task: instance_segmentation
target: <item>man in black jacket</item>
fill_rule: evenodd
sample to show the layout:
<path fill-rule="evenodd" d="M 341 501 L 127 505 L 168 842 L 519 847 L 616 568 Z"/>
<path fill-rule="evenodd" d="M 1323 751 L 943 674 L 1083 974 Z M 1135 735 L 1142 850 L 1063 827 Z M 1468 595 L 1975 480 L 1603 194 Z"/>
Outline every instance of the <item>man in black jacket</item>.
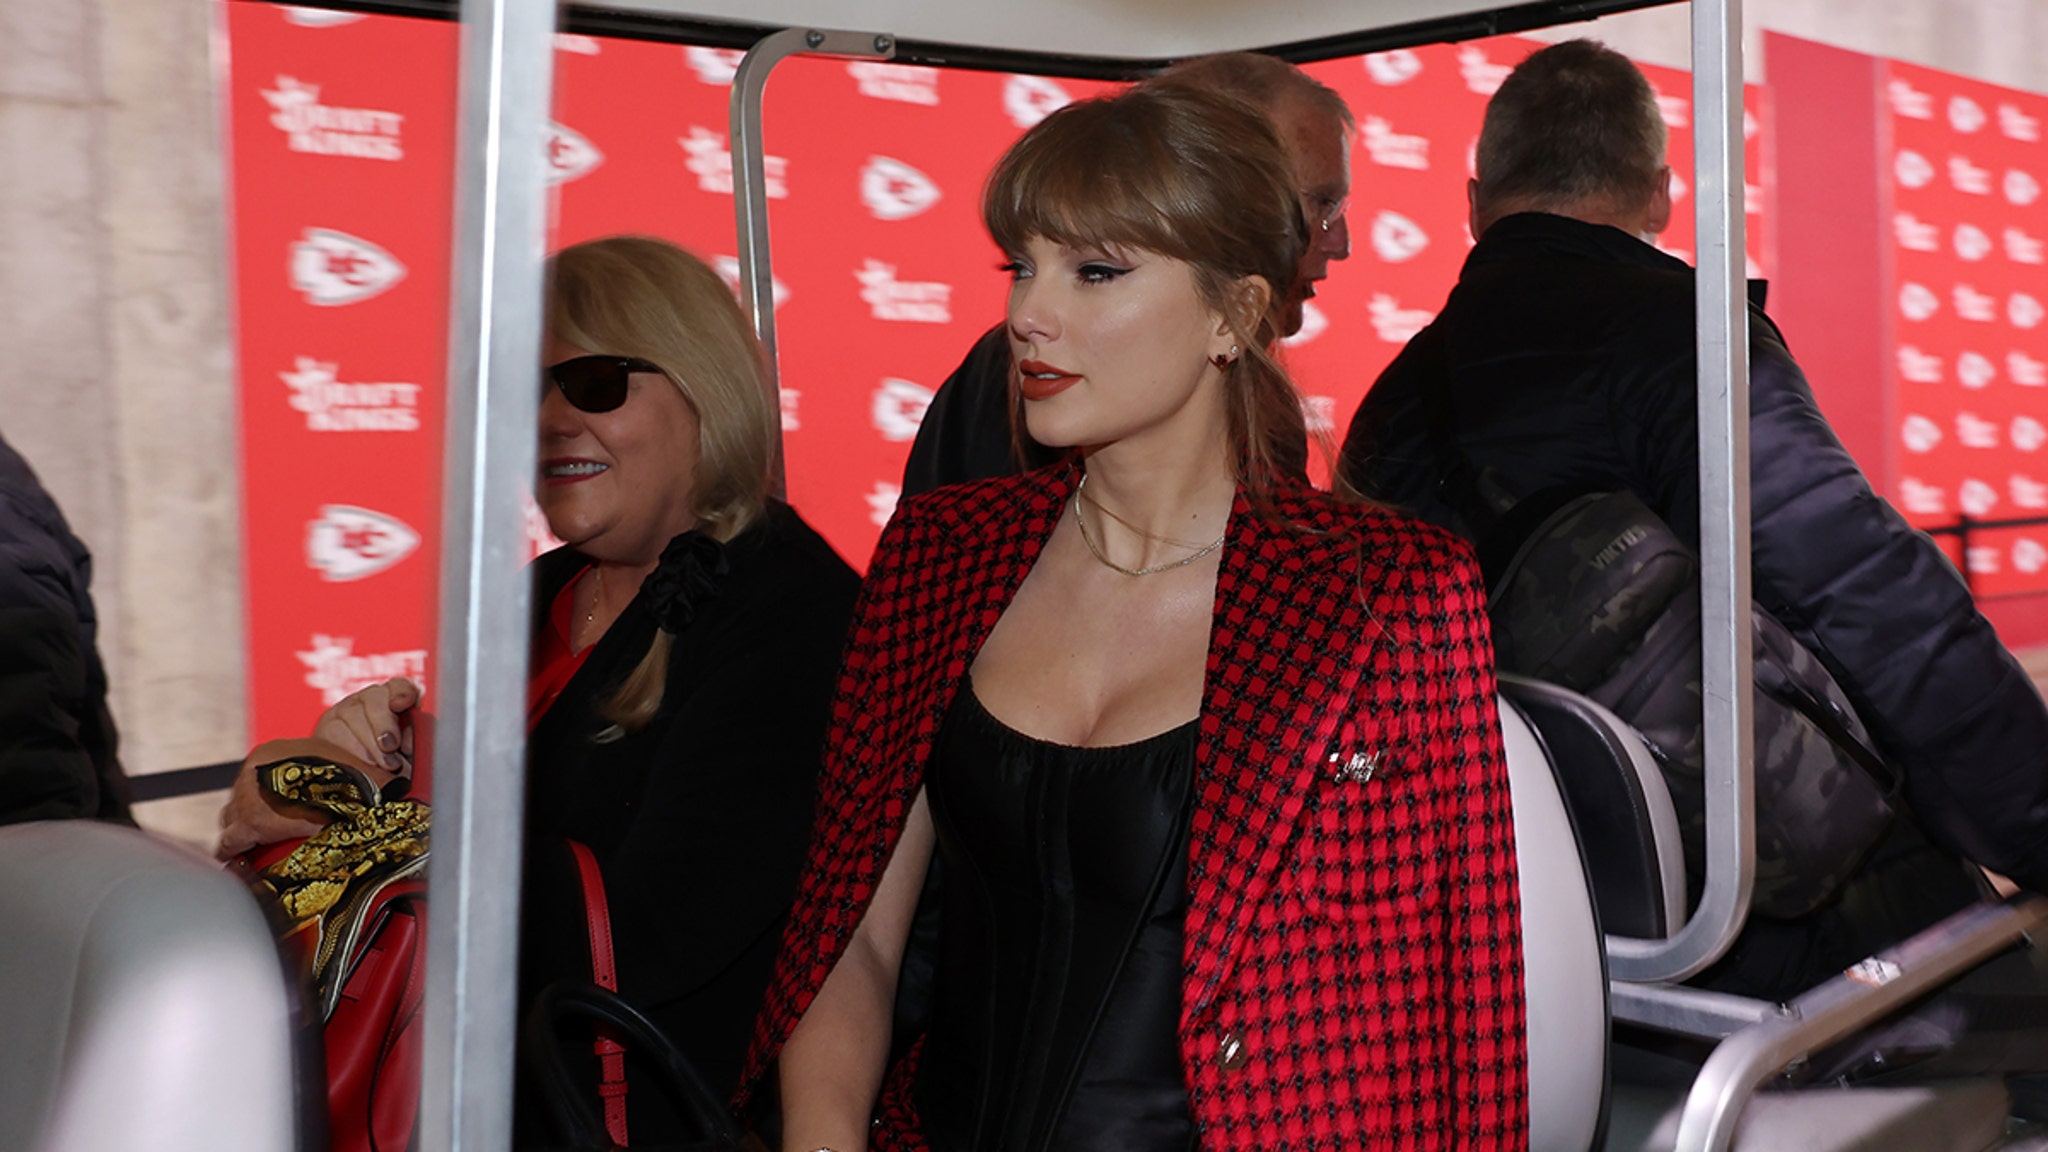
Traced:
<path fill-rule="evenodd" d="M 106 705 L 106 677 L 96 649 L 96 616 L 89 593 L 90 556 L 24 459 L 0 439 L 0 824 L 61 818 L 98 818 L 130 822 L 127 781 L 117 761 L 115 729 Z"/>
<path fill-rule="evenodd" d="M 1448 398 L 1457 444 L 1489 481 L 1518 499 L 1555 486 L 1634 491 L 1695 549 L 1699 540 L 1693 270 L 1644 241 L 1664 228 L 1671 211 L 1664 128 L 1649 85 L 1627 59 L 1591 41 L 1573 41 L 1536 52 L 1505 82 L 1488 107 L 1469 190 L 1475 246 L 1444 309 L 1381 376 L 1354 419 L 1341 454 L 1342 475 L 1355 488 L 1455 530 L 1467 530 L 1438 489 L 1443 476 L 1425 426 L 1424 396 L 1435 388 Z M 1979 897 L 1976 879 L 1958 857 L 1985 865 L 2034 890 L 2048 890 L 2048 711 L 1942 554 L 1876 495 L 1828 427 L 1778 330 L 1754 307 L 1750 314 L 1753 591 L 1756 601 L 1828 665 L 1891 763 L 1903 770 L 1912 823 L 1901 819 L 1834 901 L 1795 921 L 1754 917 L 1730 954 L 1700 979 L 1722 989 L 1769 997 L 1795 993 Z"/>
<path fill-rule="evenodd" d="M 1240 52 L 1197 57 L 1174 66 L 1147 83 L 1176 83 L 1230 94 L 1264 111 L 1287 146 L 1309 236 L 1295 279 L 1284 298 L 1283 331 L 1290 336 L 1302 326 L 1303 307 L 1333 262 L 1348 258 L 1350 244 L 1345 214 L 1350 193 L 1349 135 L 1354 119 L 1340 95 L 1292 65 L 1271 56 Z M 1009 406 L 1011 354 L 1003 324 L 986 332 L 936 394 L 923 419 L 906 465 L 901 495 L 909 497 L 946 484 L 1011 474 L 1019 470 L 1018 448 L 1023 450 L 1025 464 L 1049 463 L 1053 456 L 1027 441 L 1013 446 Z"/>

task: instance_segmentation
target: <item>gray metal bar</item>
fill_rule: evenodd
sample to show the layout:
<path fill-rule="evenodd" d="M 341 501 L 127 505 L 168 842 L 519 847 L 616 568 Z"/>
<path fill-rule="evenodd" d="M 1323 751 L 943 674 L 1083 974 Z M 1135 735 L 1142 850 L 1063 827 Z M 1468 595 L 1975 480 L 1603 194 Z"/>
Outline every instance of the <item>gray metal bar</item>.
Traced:
<path fill-rule="evenodd" d="M 786 57 L 804 53 L 866 59 L 891 59 L 895 52 L 895 37 L 885 33 L 793 28 L 773 32 L 753 45 L 737 68 L 731 89 L 729 149 L 731 153 L 739 264 L 742 281 L 742 295 L 764 353 L 771 399 L 779 398 L 779 364 L 775 318 L 763 123 L 763 97 L 770 72 Z M 778 491 L 782 486 L 783 464 L 778 443 L 775 472 Z"/>
<path fill-rule="evenodd" d="M 463 6 L 460 115 L 439 638 L 433 702 L 438 719 L 432 759 L 435 812 L 420 1144 L 437 1152 L 500 1152 L 510 1146 L 522 816 L 529 587 L 521 500 L 535 473 L 547 168 L 545 154 L 556 16 L 554 0 L 466 0 Z"/>
<path fill-rule="evenodd" d="M 1687 1099 L 1676 1142 L 1677 1152 L 1722 1152 L 1731 1146 L 1739 1116 L 1758 1085 L 1778 1070 L 1943 985 L 2048 924 L 2048 899 L 2027 895 L 2002 904 L 1983 904 L 1962 911 L 1791 1002 L 1784 1013 L 1730 1036 L 1709 1056 Z"/>
<path fill-rule="evenodd" d="M 1664 942 L 1609 938 L 1609 964 L 1613 979 L 1637 982 L 1679 981 L 1703 969 L 1724 953 L 1746 920 L 1754 873 L 1752 672 L 1753 636 L 1750 583 L 1748 330 L 1745 235 L 1741 0 L 1694 0 L 1692 10 L 1697 276 L 1698 399 L 1707 875 L 1700 905 L 1681 931 Z"/>
<path fill-rule="evenodd" d="M 1771 1002 L 1699 989 L 1659 984 L 1615 983 L 1612 988 L 1611 1011 L 1615 1019 L 1673 1034 L 1691 1037 L 1721 1039 L 1781 1013 L 1781 1006 Z"/>

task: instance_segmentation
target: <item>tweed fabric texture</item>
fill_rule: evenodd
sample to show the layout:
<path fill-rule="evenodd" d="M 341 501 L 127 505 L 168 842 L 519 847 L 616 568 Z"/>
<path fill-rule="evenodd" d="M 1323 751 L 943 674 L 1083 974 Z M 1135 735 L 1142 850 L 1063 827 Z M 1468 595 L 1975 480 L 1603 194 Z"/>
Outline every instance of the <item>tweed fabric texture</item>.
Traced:
<path fill-rule="evenodd" d="M 1527 1144 L 1526 1064 L 1518 886 L 1482 585 L 1466 544 L 1421 523 L 1302 487 L 1282 489 L 1257 511 L 1241 492 L 1232 511 L 1219 572 L 1196 756 L 1179 1043 L 1204 1150 L 1521 1148 Z M 903 503 L 881 539 L 856 614 L 833 712 L 810 859 L 742 1079 L 742 1100 L 754 1087 L 847 946 L 909 814 L 947 704 L 1059 520 L 1079 473 L 1067 466 L 945 489 Z M 910 1096 L 916 1050 L 885 1078 L 875 1148 L 920 1148 Z"/>

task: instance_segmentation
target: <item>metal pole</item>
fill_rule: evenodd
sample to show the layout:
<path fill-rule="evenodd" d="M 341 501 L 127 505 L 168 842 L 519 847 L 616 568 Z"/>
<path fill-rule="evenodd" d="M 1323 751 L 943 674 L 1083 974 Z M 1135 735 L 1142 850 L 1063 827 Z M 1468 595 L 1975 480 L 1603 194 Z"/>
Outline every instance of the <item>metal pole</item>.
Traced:
<path fill-rule="evenodd" d="M 767 199 L 766 154 L 763 139 L 763 98 L 769 73 L 786 57 L 803 53 L 865 59 L 891 59 L 895 53 L 895 37 L 885 33 L 793 28 L 772 33 L 754 44 L 737 68 L 731 90 L 729 147 L 732 160 L 738 256 L 742 281 L 742 295 L 764 353 L 771 399 L 779 398 L 779 372 Z M 780 489 L 783 468 L 779 442 L 774 474 Z"/>
<path fill-rule="evenodd" d="M 1743 59 L 1741 0 L 1693 0 L 1692 22 L 1697 270 L 1698 411 L 1707 875 L 1700 906 L 1682 930 L 1666 942 L 1609 938 L 1610 972 L 1616 981 L 1678 981 L 1698 972 L 1722 955 L 1746 921 L 1754 874 L 1751 566 L 1749 508 L 1749 416 L 1743 128 Z"/>
<path fill-rule="evenodd" d="M 463 7 L 459 141 L 439 640 L 434 701 L 438 724 L 433 750 L 434 824 L 420 1144 L 426 1149 L 497 1152 L 510 1147 L 521 845 L 529 588 L 521 500 L 535 469 L 546 193 L 545 131 L 549 112 L 555 6 L 552 0 L 466 0 Z"/>

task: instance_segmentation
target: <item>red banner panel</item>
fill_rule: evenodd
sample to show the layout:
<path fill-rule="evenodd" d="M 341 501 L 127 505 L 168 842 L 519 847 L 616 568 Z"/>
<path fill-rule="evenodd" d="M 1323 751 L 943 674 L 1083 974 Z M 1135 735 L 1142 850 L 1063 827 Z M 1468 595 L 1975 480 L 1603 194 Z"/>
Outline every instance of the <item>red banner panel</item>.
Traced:
<path fill-rule="evenodd" d="M 248 0 L 227 5 L 232 68 L 228 87 L 237 274 L 253 735 L 300 734 L 328 701 L 396 673 L 431 679 L 452 217 L 457 26 L 433 21 L 296 9 Z M 1106 90 L 1100 83 L 861 61 L 794 59 L 779 67 L 766 92 L 767 169 L 789 498 L 854 564 L 863 564 L 896 502 L 903 461 L 932 394 L 982 332 L 1002 320 L 1007 281 L 979 222 L 979 189 L 994 160 L 1023 131 L 1060 105 Z M 1504 38 L 1322 62 L 1310 68 L 1354 108 L 1352 259 L 1336 265 L 1287 350 L 1316 428 L 1338 439 L 1369 384 L 1446 297 L 1468 249 L 1464 187 L 1485 100 L 1533 42 Z M 623 231 L 665 236 L 698 253 L 738 283 L 727 121 L 736 51 L 567 35 L 556 37 L 555 107 L 546 145 L 553 165 L 553 247 Z M 1648 67 L 1667 114 L 1679 194 L 1670 250 L 1691 255 L 1689 83 L 1683 73 Z M 1751 263 L 1771 269 L 1769 105 L 1750 90 Z"/>
<path fill-rule="evenodd" d="M 233 57 L 226 95 L 230 132 L 246 594 L 251 727 L 256 738 L 302 734 L 320 709 L 358 687 L 398 674 L 432 682 L 452 223 L 456 26 L 242 3 L 227 7 Z"/>
<path fill-rule="evenodd" d="M 1765 41 L 1773 81 L 1785 95 L 1788 177 L 1787 230 L 1829 236 L 1830 250 L 1806 253 L 1786 270 L 1788 333 L 1798 351 L 1803 319 L 1820 347 L 1814 362 L 1855 374 L 1861 405 L 1852 412 L 1839 382 L 1816 378 L 1816 385 L 1876 487 L 1915 525 L 1939 534 L 2010 645 L 2048 641 L 2048 526 L 2013 522 L 2048 518 L 2048 187 L 2048 97 L 1775 35 Z M 1817 143 L 1812 152 L 1788 146 L 1794 138 Z"/>

